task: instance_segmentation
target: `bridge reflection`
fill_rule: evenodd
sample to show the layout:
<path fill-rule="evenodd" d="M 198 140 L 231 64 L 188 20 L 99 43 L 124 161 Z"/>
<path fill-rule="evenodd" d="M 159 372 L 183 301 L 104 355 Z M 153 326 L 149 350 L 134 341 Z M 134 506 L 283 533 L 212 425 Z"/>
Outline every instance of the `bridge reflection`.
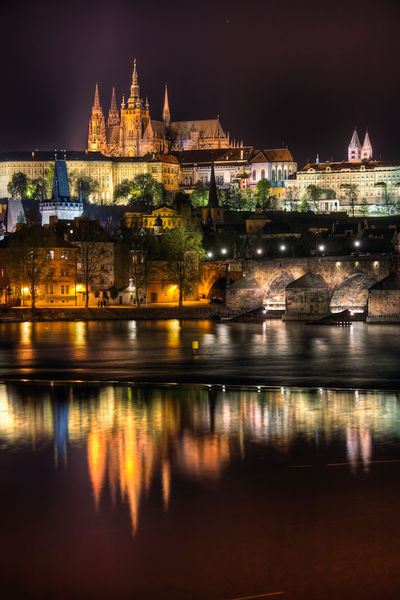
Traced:
<path fill-rule="evenodd" d="M 113 503 L 122 502 L 129 506 L 133 534 L 137 530 L 141 503 L 152 487 L 159 491 L 165 511 L 170 505 L 175 479 L 218 481 L 231 461 L 255 458 L 259 446 L 270 447 L 269 461 L 292 466 L 301 466 L 306 446 L 308 462 L 321 466 L 329 453 L 330 460 L 345 461 L 354 473 L 359 469 L 368 470 L 375 448 L 380 449 L 386 439 L 399 438 L 398 426 L 400 415 L 399 397 L 395 392 L 363 392 L 324 390 L 308 391 L 285 389 L 236 389 L 202 386 L 147 386 L 45 385 L 1 384 L 0 389 L 0 443 L 2 448 L 10 450 L 27 446 L 34 450 L 53 447 L 56 468 L 68 467 L 68 451 L 85 445 L 88 477 L 92 488 L 94 507 L 99 510 L 105 494 L 109 494 Z"/>

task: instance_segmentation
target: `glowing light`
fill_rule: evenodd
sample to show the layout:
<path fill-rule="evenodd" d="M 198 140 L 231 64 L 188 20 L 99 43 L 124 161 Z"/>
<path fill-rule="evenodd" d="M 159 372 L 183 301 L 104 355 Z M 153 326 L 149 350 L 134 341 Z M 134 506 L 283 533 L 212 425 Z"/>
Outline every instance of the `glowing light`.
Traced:
<path fill-rule="evenodd" d="M 280 247 L 281 252 L 282 251 L 285 251 L 286 249 L 286 247 L 283 243 Z"/>
<path fill-rule="evenodd" d="M 76 287 L 76 291 L 79 292 L 83 290 L 83 286 L 80 284 L 79 283 Z"/>
<path fill-rule="evenodd" d="M 357 239 L 354 243 L 355 246 L 358 247 L 360 246 L 361 242 L 358 240 Z"/>
<path fill-rule="evenodd" d="M 258 248 L 257 250 L 257 254 L 262 254 L 262 249 Z"/>
<path fill-rule="evenodd" d="M 325 245 L 322 245 L 322 244 L 318 246 L 318 250 L 320 251 L 324 251 L 325 249 Z"/>
<path fill-rule="evenodd" d="M 222 254 L 226 255 L 225 254 L 227 253 L 227 249 L 226 248 L 222 248 L 221 250 Z"/>
<path fill-rule="evenodd" d="M 336 267 L 339 268 L 340 268 L 342 263 L 339 261 L 336 262 Z"/>
<path fill-rule="evenodd" d="M 24 287 L 23 289 L 23 293 L 26 294 L 30 293 L 29 292 L 29 288 L 28 287 Z"/>
<path fill-rule="evenodd" d="M 210 250 L 208 253 L 207 251 L 207 256 L 208 258 L 212 258 L 213 254 Z"/>
<path fill-rule="evenodd" d="M 379 261 L 375 261 L 374 263 L 374 267 L 378 267 L 379 265 Z"/>

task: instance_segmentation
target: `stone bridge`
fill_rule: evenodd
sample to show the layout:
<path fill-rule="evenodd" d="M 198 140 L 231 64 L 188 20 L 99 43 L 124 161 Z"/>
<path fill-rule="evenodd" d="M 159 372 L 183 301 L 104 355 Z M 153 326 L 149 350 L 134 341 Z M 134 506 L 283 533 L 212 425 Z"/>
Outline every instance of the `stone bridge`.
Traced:
<path fill-rule="evenodd" d="M 305 293 L 300 281 L 308 281 L 306 296 L 312 293 L 310 281 L 315 281 L 316 277 L 303 278 L 308 274 L 318 275 L 318 287 L 328 301 L 330 313 L 347 309 L 357 312 L 364 311 L 367 304 L 369 287 L 388 276 L 395 268 L 394 256 L 386 255 L 348 255 L 337 256 L 249 260 L 231 260 L 208 263 L 204 266 L 204 281 L 210 290 L 215 280 L 227 279 L 226 272 L 228 267 L 230 275 L 230 283 L 226 297 L 227 306 L 232 309 L 242 310 L 255 308 L 262 305 L 269 310 L 286 310 L 286 287 L 299 279 L 299 285 L 294 284 L 290 286 L 292 296 L 296 292 L 299 299 L 304 298 Z"/>

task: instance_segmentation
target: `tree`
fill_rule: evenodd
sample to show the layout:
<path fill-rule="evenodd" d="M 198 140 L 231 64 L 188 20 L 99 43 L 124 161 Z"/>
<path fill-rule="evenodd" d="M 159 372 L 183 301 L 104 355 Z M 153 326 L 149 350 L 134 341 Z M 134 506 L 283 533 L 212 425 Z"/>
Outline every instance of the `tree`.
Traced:
<path fill-rule="evenodd" d="M 292 186 L 286 189 L 286 206 L 288 206 L 290 211 L 291 211 L 295 210 L 297 201 L 299 196 L 299 191 L 298 187 L 294 187 Z"/>
<path fill-rule="evenodd" d="M 358 186 L 354 184 L 349 184 L 345 186 L 345 198 L 346 204 L 347 204 L 351 207 L 352 215 L 354 218 L 355 211 L 355 207 L 357 202 L 358 194 Z"/>
<path fill-rule="evenodd" d="M 256 194 L 255 194 L 257 202 L 264 208 L 270 208 L 270 194 L 271 184 L 268 179 L 262 179 L 257 183 L 256 190 Z"/>
<path fill-rule="evenodd" d="M 361 203 L 360 210 L 361 214 L 364 216 L 366 216 L 368 214 L 369 210 L 369 206 L 367 201 L 366 198 L 363 198 Z"/>
<path fill-rule="evenodd" d="M 299 207 L 299 212 L 307 212 L 311 210 L 311 207 L 309 202 L 307 196 L 304 196 L 301 200 Z"/>
<path fill-rule="evenodd" d="M 165 252 L 167 263 L 167 272 L 171 281 L 177 285 L 179 290 L 179 309 L 183 306 L 183 297 L 192 291 L 194 282 L 198 279 L 199 262 L 203 257 L 204 251 L 202 245 L 202 234 L 190 224 L 181 221 L 177 227 L 164 236 L 164 242 Z"/>
<path fill-rule="evenodd" d="M 50 261 L 48 233 L 39 226 L 35 225 L 27 225 L 21 224 L 16 233 L 9 237 L 8 252 L 8 269 L 10 281 L 18 290 L 23 298 L 25 288 L 29 292 L 31 300 L 31 310 L 35 309 L 39 286 L 49 279 L 49 268 Z"/>
<path fill-rule="evenodd" d="M 26 191 L 26 197 L 30 199 L 38 200 L 40 199 L 43 185 L 43 181 L 40 179 L 35 179 L 29 180 Z"/>
<path fill-rule="evenodd" d="M 140 225 L 138 220 L 133 220 L 130 227 L 123 230 L 122 235 L 128 246 L 129 252 L 129 278 L 135 289 L 136 302 L 139 308 L 140 302 L 141 292 L 146 295 L 149 270 L 151 247 L 151 235 L 149 231 L 145 231 Z"/>
<path fill-rule="evenodd" d="M 114 201 L 121 199 L 127 199 L 131 205 L 139 202 L 151 206 L 162 203 L 165 198 L 165 187 L 149 174 L 141 174 L 136 176 L 133 180 L 125 180 L 116 186 L 114 192 Z"/>
<path fill-rule="evenodd" d="M 115 202 L 120 199 L 127 199 L 129 200 L 131 196 L 131 190 L 133 183 L 133 182 L 127 179 L 125 179 L 120 183 L 115 186 L 113 195 L 114 197 L 114 202 Z"/>
<path fill-rule="evenodd" d="M 197 181 L 194 187 L 194 189 L 190 197 L 191 203 L 194 208 L 203 207 L 207 205 L 208 199 L 208 189 L 206 185 L 201 181 Z"/>
<path fill-rule="evenodd" d="M 7 190 L 9 194 L 12 198 L 17 198 L 22 199 L 26 196 L 26 192 L 28 187 L 28 179 L 26 175 L 22 172 L 18 172 L 13 174 L 11 181 L 7 184 Z"/>
<path fill-rule="evenodd" d="M 89 201 L 90 197 L 94 195 L 99 189 L 99 183 L 92 177 L 87 175 L 83 175 L 75 172 L 72 172 L 69 176 L 70 183 L 72 184 L 73 192 L 77 198 L 81 192 L 83 201 Z"/>
<path fill-rule="evenodd" d="M 319 202 L 324 192 L 321 188 L 313 184 L 309 184 L 306 189 L 306 193 L 307 199 L 313 209 L 318 212 L 320 207 Z"/>
<path fill-rule="evenodd" d="M 227 208 L 234 211 L 239 211 L 246 210 L 248 204 L 246 199 L 241 192 L 236 186 L 232 186 L 224 192 L 223 197 L 223 205 Z"/>
<path fill-rule="evenodd" d="M 51 198 L 52 194 L 54 175 L 55 167 L 55 163 L 51 162 L 46 169 L 44 175 L 44 187 L 43 192 L 44 198 Z"/>
<path fill-rule="evenodd" d="M 103 262 L 103 258 L 106 250 L 105 242 L 108 238 L 106 234 L 96 221 L 92 221 L 87 218 L 80 218 L 75 228 L 73 243 L 77 248 L 77 257 L 78 269 L 85 287 L 85 303 L 86 309 L 89 305 L 89 286 L 100 273 Z"/>

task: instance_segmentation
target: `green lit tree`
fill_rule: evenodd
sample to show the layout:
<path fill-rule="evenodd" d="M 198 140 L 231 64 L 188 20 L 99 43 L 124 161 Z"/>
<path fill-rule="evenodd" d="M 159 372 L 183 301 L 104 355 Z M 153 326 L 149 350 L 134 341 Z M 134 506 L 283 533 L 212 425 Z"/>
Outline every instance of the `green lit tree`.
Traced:
<path fill-rule="evenodd" d="M 192 193 L 190 197 L 191 204 L 195 208 L 206 206 L 208 201 L 208 189 L 206 185 L 202 181 L 198 181 L 195 185 Z"/>
<path fill-rule="evenodd" d="M 181 221 L 177 227 L 164 236 L 164 247 L 167 264 L 167 273 L 171 282 L 177 285 L 179 292 L 179 308 L 182 308 L 184 297 L 192 291 L 194 283 L 198 280 L 199 266 L 200 262 L 203 258 L 204 252 L 202 245 L 202 233 L 192 225 Z"/>
<path fill-rule="evenodd" d="M 272 208 L 272 202 L 270 198 L 270 194 L 271 184 L 268 179 L 262 179 L 257 183 L 255 197 L 256 197 L 256 201 L 260 204 L 262 208 Z"/>
<path fill-rule="evenodd" d="M 13 174 L 10 182 L 8 183 L 7 188 L 8 194 L 13 198 L 20 199 L 25 198 L 28 186 L 28 179 L 26 175 L 22 172 L 18 172 Z"/>

